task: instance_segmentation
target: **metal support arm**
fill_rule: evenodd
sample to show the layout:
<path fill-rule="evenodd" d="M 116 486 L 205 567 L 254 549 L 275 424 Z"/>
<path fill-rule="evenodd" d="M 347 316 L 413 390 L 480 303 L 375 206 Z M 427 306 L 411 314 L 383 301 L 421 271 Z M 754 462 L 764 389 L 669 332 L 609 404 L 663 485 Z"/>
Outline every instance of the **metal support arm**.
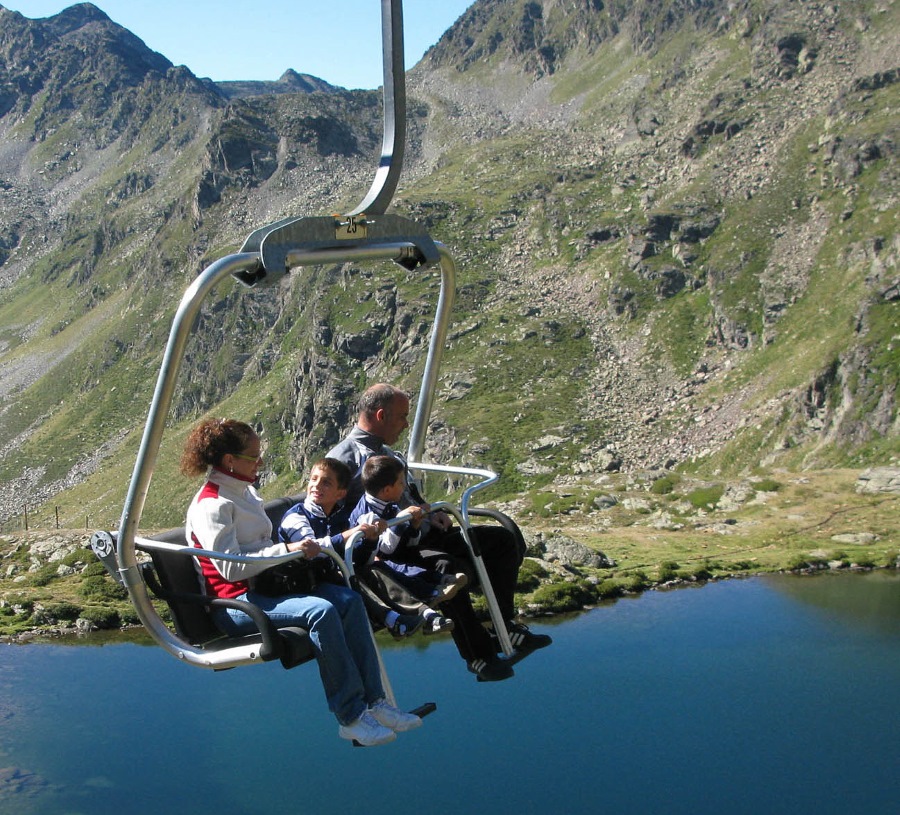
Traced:
<path fill-rule="evenodd" d="M 397 188 L 402 168 L 406 137 L 406 102 L 402 2 L 398 0 L 382 0 L 383 86 L 383 99 L 384 121 L 382 151 L 378 168 L 370 189 L 361 202 L 346 215 L 353 216 L 362 214 L 375 215 L 385 212 Z"/>

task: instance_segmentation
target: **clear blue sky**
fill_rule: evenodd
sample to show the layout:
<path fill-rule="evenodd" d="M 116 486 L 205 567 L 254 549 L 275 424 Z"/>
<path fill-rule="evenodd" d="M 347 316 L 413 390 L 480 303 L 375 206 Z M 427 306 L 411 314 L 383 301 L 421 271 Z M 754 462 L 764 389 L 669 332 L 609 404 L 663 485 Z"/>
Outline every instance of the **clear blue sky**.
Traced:
<path fill-rule="evenodd" d="M 310 74 L 345 88 L 376 88 L 382 84 L 381 37 L 381 0 L 152 0 L 93 0 L 93 4 L 175 64 L 187 66 L 195 75 L 216 80 L 275 80 L 288 69 Z M 410 69 L 475 0 L 407 0 L 403 1 L 406 68 Z M 51 16 L 74 4 L 73 0 L 0 0 L 0 5 L 33 19 Z"/>

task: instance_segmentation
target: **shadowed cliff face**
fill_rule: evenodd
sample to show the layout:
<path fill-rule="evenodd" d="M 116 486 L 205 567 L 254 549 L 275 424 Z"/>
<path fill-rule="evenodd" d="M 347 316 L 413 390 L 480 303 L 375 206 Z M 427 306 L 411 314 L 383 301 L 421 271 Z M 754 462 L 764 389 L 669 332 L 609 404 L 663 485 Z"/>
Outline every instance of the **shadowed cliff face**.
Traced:
<path fill-rule="evenodd" d="M 410 74 L 408 160 L 394 210 L 426 225 L 458 258 L 459 290 L 429 446 L 431 456 L 498 468 L 509 495 L 618 468 L 676 467 L 736 473 L 758 466 L 860 466 L 897 455 L 897 124 L 897 4 L 814 5 L 783 2 L 508 2 L 476 2 Z M 188 282 L 212 260 L 236 249 L 253 229 L 281 218 L 346 211 L 362 197 L 374 173 L 381 137 L 381 98 L 375 92 L 347 92 L 289 77 L 262 87 L 220 89 L 171 64 L 88 3 L 40 22 L 0 9 L 0 479 L 4 501 L 45 500 L 92 478 L 123 484 L 111 491 L 91 481 L 77 500 L 120 502 L 175 305 Z M 225 285 L 205 307 L 187 354 L 173 414 L 174 431 L 238 390 L 228 409 L 248 414 L 268 435 L 273 478 L 290 483 L 352 423 L 354 395 L 368 382 L 386 378 L 415 389 L 427 343 L 437 283 L 433 275 L 350 266 L 309 270 L 274 288 L 251 292 Z"/>

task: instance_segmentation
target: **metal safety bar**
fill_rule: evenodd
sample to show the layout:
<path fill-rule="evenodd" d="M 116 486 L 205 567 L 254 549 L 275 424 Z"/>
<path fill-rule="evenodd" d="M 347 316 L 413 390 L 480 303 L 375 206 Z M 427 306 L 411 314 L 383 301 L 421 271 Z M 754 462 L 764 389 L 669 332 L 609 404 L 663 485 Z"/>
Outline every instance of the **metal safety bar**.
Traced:
<path fill-rule="evenodd" d="M 302 552 L 292 552 L 282 555 L 258 556 L 250 556 L 210 550 L 184 544 L 177 544 L 138 536 L 135 540 L 136 548 L 142 551 L 157 551 L 189 557 L 205 557 L 211 560 L 254 564 L 265 563 L 270 568 L 288 562 L 305 558 Z M 330 555 L 336 562 L 346 578 L 351 576 L 342 558 L 337 553 L 323 549 L 323 553 Z"/>
<path fill-rule="evenodd" d="M 294 552 L 281 555 L 253 557 L 205 549 L 185 544 L 177 544 L 151 538 L 137 537 L 134 542 L 137 549 L 150 553 L 156 552 L 186 557 L 205 557 L 211 560 L 260 564 L 264 563 L 270 568 L 296 560 L 306 560 L 302 552 Z M 206 667 L 218 670 L 244 664 L 248 658 L 254 662 L 260 659 L 260 646 L 255 643 L 233 645 L 226 649 L 222 648 L 213 651 L 202 649 L 201 663 Z M 97 555 L 111 571 L 107 558 L 110 551 L 109 547 L 118 536 L 118 532 L 97 532 L 92 536 L 91 545 Z M 382 688 L 389 703 L 397 704 L 383 659 L 374 636 L 374 632 L 370 627 L 369 632 L 374 648 L 381 676 Z M 348 588 L 352 588 L 352 570 L 338 553 L 332 550 L 322 550 L 322 554 L 332 559 L 339 569 Z M 178 657 L 188 659 L 188 651 L 184 648 Z"/>
<path fill-rule="evenodd" d="M 205 557 L 211 560 L 257 564 L 264 563 L 268 569 L 291 561 L 306 560 L 302 552 L 293 552 L 282 555 L 252 557 L 205 549 L 185 544 L 177 544 L 138 536 L 135 541 L 136 548 L 146 552 L 158 552 L 185 557 Z M 213 651 L 201 649 L 201 664 L 212 669 L 222 669 L 244 664 L 248 658 L 255 662 L 259 660 L 259 646 L 255 644 L 237 644 L 229 647 Z M 384 692 L 387 699 L 392 705 L 396 701 L 383 660 L 371 629 L 369 629 L 375 649 Z M 351 573 L 342 557 L 336 552 L 329 550 L 322 550 L 323 554 L 331 558 L 340 570 L 347 588 L 351 588 Z M 185 647 L 179 655 L 182 659 L 189 660 L 189 652 Z"/>
<path fill-rule="evenodd" d="M 469 509 L 472 495 L 489 487 L 499 480 L 499 475 L 491 470 L 434 464 L 415 461 L 409 461 L 408 469 L 465 476 L 483 479 L 463 490 L 458 508 L 446 502 L 437 502 L 430 504 L 432 511 L 441 510 L 447 511 L 455 517 L 460 527 L 461 533 L 479 576 L 482 592 L 487 603 L 495 633 L 506 656 L 511 656 L 514 650 L 511 643 L 507 629 L 507 621 L 503 619 L 487 570 L 480 552 L 480 547 L 474 546 L 470 533 Z"/>

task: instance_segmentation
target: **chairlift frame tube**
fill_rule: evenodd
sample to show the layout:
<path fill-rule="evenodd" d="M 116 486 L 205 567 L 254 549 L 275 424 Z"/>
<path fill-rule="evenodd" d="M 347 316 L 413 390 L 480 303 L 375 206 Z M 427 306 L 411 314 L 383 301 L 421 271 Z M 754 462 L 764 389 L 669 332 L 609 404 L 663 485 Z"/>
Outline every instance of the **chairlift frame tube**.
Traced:
<path fill-rule="evenodd" d="M 455 295 L 456 265 L 451 255 L 443 244 L 436 243 L 440 255 L 442 279 L 436 313 L 415 411 L 413 423 L 409 431 L 407 454 L 408 461 L 420 461 L 423 456 L 428 424 L 433 408 L 438 382 L 440 367 L 446 342 Z"/>
<path fill-rule="evenodd" d="M 202 667 L 223 668 L 255 661 L 257 648 L 249 646 L 236 648 L 220 654 L 207 653 L 175 636 L 164 623 L 152 605 L 136 559 L 135 538 L 158 454 L 159 448 L 187 341 L 202 303 L 218 282 L 233 273 L 254 268 L 259 262 L 258 255 L 245 253 L 225 257 L 208 266 L 186 290 L 175 316 L 158 378 L 145 429 L 120 521 L 116 552 L 119 569 L 125 587 L 143 625 L 159 644 L 178 658 Z"/>

